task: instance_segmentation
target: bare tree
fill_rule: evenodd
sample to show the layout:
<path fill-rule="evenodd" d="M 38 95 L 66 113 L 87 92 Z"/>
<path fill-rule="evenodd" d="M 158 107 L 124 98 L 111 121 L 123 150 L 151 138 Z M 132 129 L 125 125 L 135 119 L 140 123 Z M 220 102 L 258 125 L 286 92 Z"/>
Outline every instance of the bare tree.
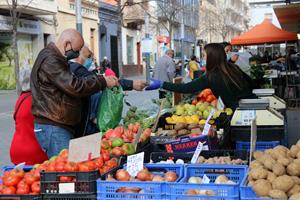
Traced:
<path fill-rule="evenodd" d="M 18 4 L 18 0 L 6 0 L 8 6 L 10 11 L 10 15 L 12 19 L 12 46 L 14 58 L 13 58 L 15 66 L 15 74 L 16 88 L 17 94 L 20 94 L 21 93 L 21 89 L 19 79 L 19 73 L 20 67 L 19 62 L 18 43 L 17 44 L 18 38 L 17 31 L 19 20 L 21 16 L 22 12 L 21 13 L 22 8 L 23 10 L 27 8 L 33 0 L 28 0 L 27 4 L 26 5 L 22 5 L 22 7 Z"/>

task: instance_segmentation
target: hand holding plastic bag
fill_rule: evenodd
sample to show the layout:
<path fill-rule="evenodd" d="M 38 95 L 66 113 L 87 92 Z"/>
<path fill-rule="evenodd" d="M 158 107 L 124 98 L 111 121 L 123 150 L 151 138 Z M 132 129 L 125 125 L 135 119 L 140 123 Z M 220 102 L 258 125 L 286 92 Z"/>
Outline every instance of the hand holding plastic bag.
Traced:
<path fill-rule="evenodd" d="M 97 121 L 98 127 L 101 132 L 105 132 L 107 130 L 111 128 L 114 128 L 119 125 L 122 116 L 123 106 L 123 101 L 124 95 L 123 91 L 121 87 L 115 87 L 113 88 L 104 90 L 104 91 L 101 98 L 99 108 L 98 106 Z"/>

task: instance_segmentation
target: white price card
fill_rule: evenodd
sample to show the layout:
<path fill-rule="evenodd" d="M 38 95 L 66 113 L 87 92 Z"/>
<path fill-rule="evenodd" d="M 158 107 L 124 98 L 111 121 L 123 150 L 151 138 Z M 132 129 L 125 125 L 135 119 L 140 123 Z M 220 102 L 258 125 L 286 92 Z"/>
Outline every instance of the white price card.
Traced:
<path fill-rule="evenodd" d="M 208 134 L 210 130 L 211 125 L 208 123 L 206 123 L 203 130 L 202 135 L 208 135 Z"/>
<path fill-rule="evenodd" d="M 127 170 L 130 175 L 134 177 L 136 176 L 138 172 L 142 170 L 144 166 L 144 152 L 143 152 L 133 155 L 127 157 Z"/>
<path fill-rule="evenodd" d="M 62 194 L 71 193 L 75 193 L 75 183 L 59 183 L 59 193 Z"/>
<path fill-rule="evenodd" d="M 220 110 L 224 110 L 225 106 L 223 102 L 221 97 L 219 97 L 218 100 L 217 105 L 217 109 Z"/>
<path fill-rule="evenodd" d="M 208 178 L 206 174 L 205 173 L 202 179 L 202 183 L 205 184 L 206 184 L 210 183 L 210 179 Z"/>
<path fill-rule="evenodd" d="M 191 163 L 194 164 L 195 164 L 203 148 L 203 143 L 201 143 L 200 140 L 195 151 L 192 158 Z"/>

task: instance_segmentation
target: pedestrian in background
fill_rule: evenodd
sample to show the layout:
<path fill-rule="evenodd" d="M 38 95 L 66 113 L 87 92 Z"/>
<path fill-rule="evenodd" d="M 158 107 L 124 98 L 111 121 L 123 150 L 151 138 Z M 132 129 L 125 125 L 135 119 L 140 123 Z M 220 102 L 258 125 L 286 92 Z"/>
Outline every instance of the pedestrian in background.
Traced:
<path fill-rule="evenodd" d="M 170 49 L 171 50 L 167 50 L 165 55 L 157 60 L 155 67 L 154 78 L 155 79 L 165 82 L 173 82 L 173 80 L 175 77 L 176 73 L 176 69 L 175 64 L 173 60 L 174 56 L 174 51 Z M 166 94 L 166 91 L 164 90 L 159 90 L 159 97 L 160 99 L 165 98 Z"/>
<path fill-rule="evenodd" d="M 10 158 L 12 163 L 16 165 L 24 162 L 28 165 L 33 165 L 38 163 L 42 163 L 44 161 L 48 159 L 47 154 L 43 151 L 38 142 L 34 133 L 34 118 L 31 112 L 32 102 L 32 98 L 30 90 L 30 68 L 22 68 L 20 72 L 19 80 L 21 85 L 22 91 L 15 105 L 14 113 L 13 117 L 15 121 L 15 130 L 13 138 L 11 143 L 10 150 Z"/>
<path fill-rule="evenodd" d="M 192 81 L 194 78 L 194 72 L 200 70 L 199 66 L 197 62 L 197 59 L 195 55 L 194 55 L 190 57 L 192 58 L 191 59 L 188 64 L 189 70 L 189 76 Z"/>
<path fill-rule="evenodd" d="M 70 139 L 74 138 L 75 127 L 81 120 L 81 98 L 88 96 L 107 87 L 111 88 L 118 85 L 118 79 L 114 77 L 107 77 L 99 76 L 94 74 L 83 78 L 79 78 L 72 73 L 67 61 L 79 57 L 79 52 L 84 44 L 81 34 L 74 29 L 68 29 L 62 32 L 56 43 L 50 43 L 40 52 L 34 64 L 31 74 L 32 108 L 35 124 L 34 129 L 37 139 L 43 150 L 47 153 L 48 157 L 56 155 L 63 149 L 68 148 Z"/>

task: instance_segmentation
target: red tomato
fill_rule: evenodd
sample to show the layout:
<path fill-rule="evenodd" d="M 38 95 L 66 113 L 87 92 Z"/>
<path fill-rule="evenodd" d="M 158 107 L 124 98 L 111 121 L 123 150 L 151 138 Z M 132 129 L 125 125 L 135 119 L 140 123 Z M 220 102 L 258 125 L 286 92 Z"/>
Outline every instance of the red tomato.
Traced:
<path fill-rule="evenodd" d="M 87 164 L 90 170 L 91 171 L 96 169 L 97 167 L 96 163 L 93 161 L 89 161 L 85 162 L 86 164 L 86 166 Z"/>
<path fill-rule="evenodd" d="M 29 173 L 25 174 L 25 178 L 24 176 L 25 182 L 26 184 L 30 185 L 34 182 L 39 180 L 39 177 L 35 175 L 32 173 Z"/>
<path fill-rule="evenodd" d="M 9 176 L 10 174 L 10 172 L 9 171 L 5 171 L 3 176 L 6 177 L 4 176 Z"/>
<path fill-rule="evenodd" d="M 55 165 L 55 171 L 62 172 L 64 171 L 65 162 L 59 161 L 61 162 L 56 162 Z"/>
<path fill-rule="evenodd" d="M 4 187 L 5 187 L 1 182 L 0 184 L 0 194 L 1 194 Z"/>
<path fill-rule="evenodd" d="M 68 153 L 69 155 L 68 150 L 69 149 L 65 149 L 61 150 L 61 152 L 59 153 L 59 157 L 68 158 Z"/>
<path fill-rule="evenodd" d="M 80 163 L 79 166 L 79 171 L 84 172 L 86 172 L 91 171 L 89 166 L 85 163 Z"/>
<path fill-rule="evenodd" d="M 118 162 L 114 159 L 112 159 L 108 161 L 105 163 L 105 165 L 110 167 L 110 169 L 111 169 L 118 166 Z"/>
<path fill-rule="evenodd" d="M 68 176 L 61 176 L 60 178 L 60 182 L 72 182 L 73 178 L 74 177 Z"/>
<path fill-rule="evenodd" d="M 23 179 L 18 183 L 17 188 L 22 187 L 26 186 L 24 185 L 28 185 L 25 181 L 25 179 Z"/>
<path fill-rule="evenodd" d="M 24 170 L 20 169 L 15 169 L 11 170 L 9 174 L 13 176 L 17 176 L 21 178 L 23 178 L 25 174 Z"/>
<path fill-rule="evenodd" d="M 102 140 L 101 143 L 101 149 L 109 149 L 111 147 L 109 141 L 105 140 Z"/>
<path fill-rule="evenodd" d="M 9 176 L 3 178 L 3 183 L 4 185 L 9 187 L 10 186 L 15 186 L 20 182 L 21 178 L 17 176 L 13 176 L 9 175 Z"/>
<path fill-rule="evenodd" d="M 128 126 L 128 130 L 131 130 L 132 132 L 133 128 L 134 125 L 133 124 L 129 124 Z"/>
<path fill-rule="evenodd" d="M 109 160 L 110 158 L 110 156 L 108 151 L 104 152 L 103 151 L 101 155 L 103 156 L 103 161 L 105 162 Z"/>
<path fill-rule="evenodd" d="M 140 126 L 137 122 L 136 124 L 134 124 L 132 131 L 135 133 L 137 133 Z"/>
<path fill-rule="evenodd" d="M 56 171 L 55 166 L 55 162 L 50 162 L 47 167 L 46 172 L 55 172 Z"/>
<path fill-rule="evenodd" d="M 3 188 L 2 193 L 3 194 L 15 194 L 16 192 L 16 191 L 15 187 L 11 186 L 9 187 L 7 187 Z"/>
<path fill-rule="evenodd" d="M 98 170 L 99 169 L 103 166 L 104 163 L 103 158 L 101 155 L 100 158 L 99 158 L 94 161 Z"/>
<path fill-rule="evenodd" d="M 74 172 L 79 170 L 77 163 L 73 162 L 67 162 L 64 167 L 64 170 L 68 172 Z"/>
<path fill-rule="evenodd" d="M 25 184 L 23 185 L 21 186 L 23 187 L 18 187 L 16 193 L 17 194 L 26 194 L 30 193 L 30 189 L 29 185 Z"/>
<path fill-rule="evenodd" d="M 40 178 L 40 170 L 36 169 L 32 169 L 34 170 L 31 170 L 31 173 Z"/>

